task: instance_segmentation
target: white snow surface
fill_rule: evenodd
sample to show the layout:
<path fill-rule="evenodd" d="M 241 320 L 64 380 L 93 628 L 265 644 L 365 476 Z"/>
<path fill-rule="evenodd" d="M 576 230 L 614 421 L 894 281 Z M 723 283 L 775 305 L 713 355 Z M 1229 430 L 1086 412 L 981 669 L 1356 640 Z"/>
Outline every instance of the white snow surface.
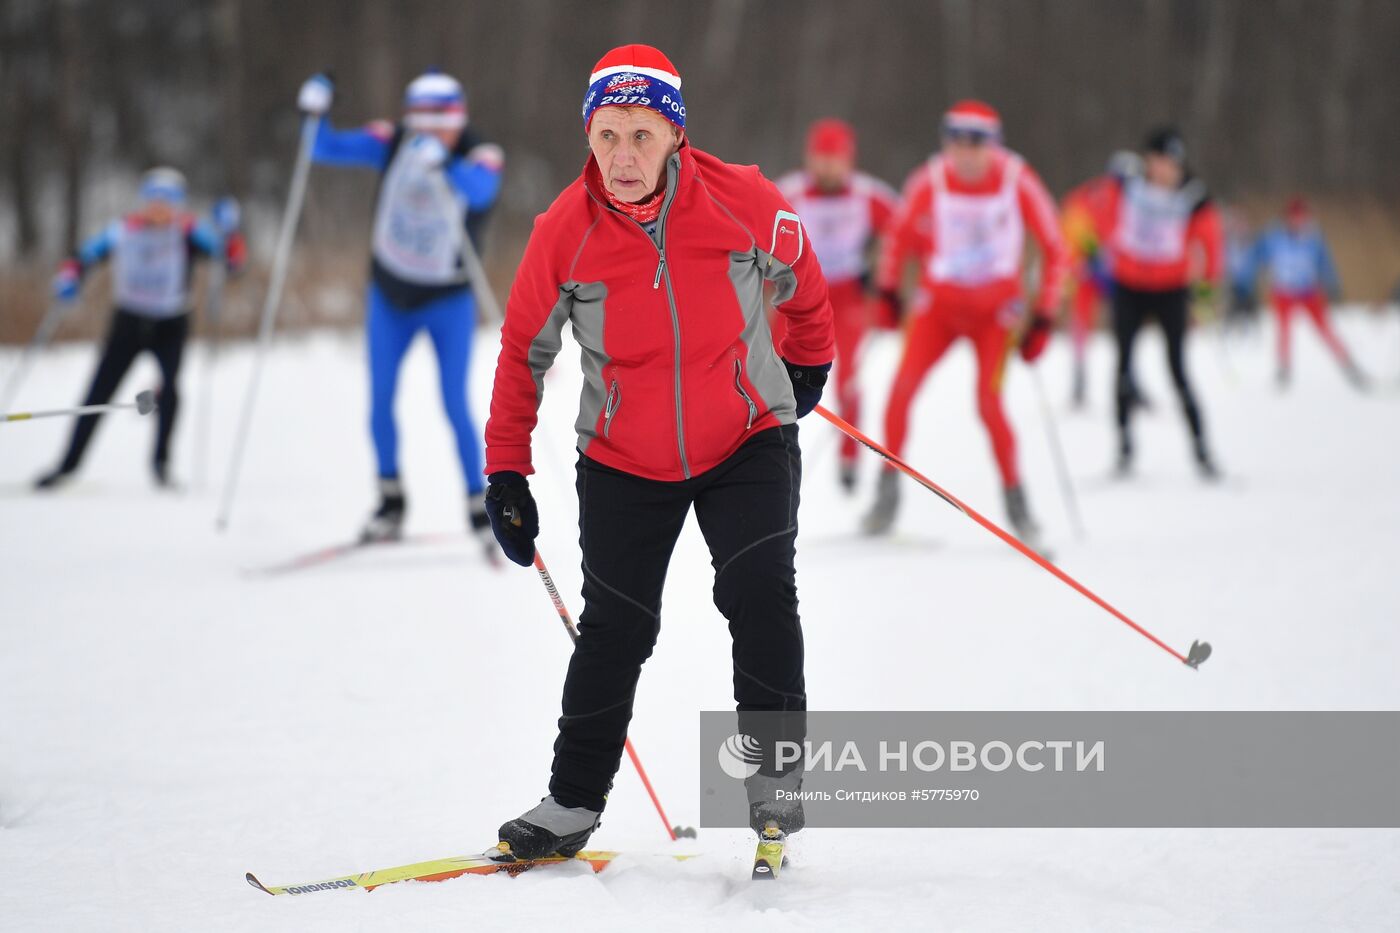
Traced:
<path fill-rule="evenodd" d="M 179 494 L 157 493 L 145 472 L 153 425 L 125 412 L 103 423 L 79 483 L 54 496 L 31 495 L 27 482 L 57 459 L 69 425 L 61 419 L 0 427 L 0 931 L 697 930 L 1394 930 L 1400 917 L 1400 833 L 1390 830 L 808 830 L 793 840 L 793 866 L 776 886 L 746 881 L 753 840 L 747 831 L 701 829 L 698 839 L 672 844 L 625 759 L 596 846 L 630 853 L 603 875 L 565 869 L 272 899 L 244 884 L 245 870 L 280 885 L 485 849 L 499 826 L 544 795 L 569 643 L 533 571 L 490 567 L 466 540 L 376 550 L 284 577 L 254 578 L 245 571 L 351 537 L 374 502 L 362 342 L 358 333 L 279 338 L 268 364 L 231 529 L 214 532 L 217 496 L 252 355 L 249 345 L 228 347 L 215 372 L 210 479 Z M 1357 312 L 1339 314 L 1342 332 L 1385 389 L 1367 398 L 1352 392 L 1306 326 L 1296 337 L 1296 382 L 1286 394 L 1273 387 L 1272 332 L 1224 345 L 1212 330 L 1193 335 L 1190 360 L 1226 482 L 1208 487 L 1195 477 L 1156 331 L 1143 338 L 1137 369 L 1157 411 L 1139 419 L 1140 476 L 1128 484 L 1109 481 L 1112 348 L 1102 336 L 1091 347 L 1091 410 L 1068 412 L 1069 348 L 1058 339 L 1040 367 L 1076 478 L 1089 537 L 1076 541 L 1060 500 L 1030 373 L 1013 364 L 1006 390 L 1029 492 L 1064 567 L 1179 650 L 1204 637 L 1216 654 L 1194 673 L 911 483 L 894 541 L 872 542 L 854 535 L 877 465 L 866 455 L 857 498 L 837 491 L 834 430 L 814 417 L 801 423 L 806 460 L 798 564 L 812 709 L 1346 710 L 1400 708 L 1399 433 L 1400 322 Z M 659 645 L 642 678 L 631 735 L 675 824 L 698 818 L 697 712 L 731 705 L 728 632 L 710 601 L 709 555 L 691 521 L 672 560 Z M 1003 516 L 989 448 L 973 409 L 971 353 L 958 347 L 925 382 L 907 458 L 997 521 Z M 407 358 L 398 408 L 412 532 L 461 529 L 462 488 L 426 342 Z M 550 376 L 536 439 L 542 551 L 575 614 L 580 610 L 572 427 L 580 380 L 572 342 Z M 75 403 L 94 364 L 91 346 L 64 346 L 46 354 L 17 399 L 21 410 Z M 203 347 L 190 348 L 176 468 L 190 480 L 204 371 Z M 876 436 L 898 343 L 885 334 L 866 353 L 867 424 Z M 473 409 L 484 422 L 496 352 L 494 332 L 480 332 L 471 379 Z M 123 386 L 124 397 L 157 381 L 145 360 Z M 13 347 L 0 353 L 0 377 L 17 361 Z M 703 852 L 681 864 L 658 855 Z"/>

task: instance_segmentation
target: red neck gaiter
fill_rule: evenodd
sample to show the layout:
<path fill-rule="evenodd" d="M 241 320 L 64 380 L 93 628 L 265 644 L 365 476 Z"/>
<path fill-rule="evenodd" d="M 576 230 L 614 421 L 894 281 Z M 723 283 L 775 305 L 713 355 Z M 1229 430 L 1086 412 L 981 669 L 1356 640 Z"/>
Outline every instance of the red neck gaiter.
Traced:
<path fill-rule="evenodd" d="M 619 199 L 604 184 L 603 192 L 608 202 L 612 207 L 640 224 L 649 224 L 657 221 L 665 194 L 664 188 L 639 202 L 626 202 Z"/>

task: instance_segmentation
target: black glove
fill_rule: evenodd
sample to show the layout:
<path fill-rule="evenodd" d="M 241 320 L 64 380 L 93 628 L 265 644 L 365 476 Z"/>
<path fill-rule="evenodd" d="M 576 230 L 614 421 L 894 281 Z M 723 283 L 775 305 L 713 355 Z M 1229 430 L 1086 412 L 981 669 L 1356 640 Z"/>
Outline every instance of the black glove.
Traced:
<path fill-rule="evenodd" d="M 900 292 L 896 289 L 886 289 L 878 291 L 878 299 L 888 307 L 895 321 L 903 321 L 906 310 Z"/>
<path fill-rule="evenodd" d="M 1036 312 L 1020 338 L 1019 347 L 1021 358 L 1028 363 L 1034 363 L 1045 350 L 1051 335 L 1053 322 L 1049 316 Z"/>
<path fill-rule="evenodd" d="M 832 364 L 828 363 L 812 366 L 798 366 L 784 359 L 782 360 L 792 384 L 796 405 L 796 416 L 801 418 L 809 414 L 820 401 Z"/>
<path fill-rule="evenodd" d="M 534 542 L 539 532 L 538 510 L 524 475 L 513 471 L 499 471 L 488 476 L 489 484 L 485 497 L 485 507 L 493 532 L 505 555 L 512 561 L 522 566 L 531 566 L 535 556 Z"/>

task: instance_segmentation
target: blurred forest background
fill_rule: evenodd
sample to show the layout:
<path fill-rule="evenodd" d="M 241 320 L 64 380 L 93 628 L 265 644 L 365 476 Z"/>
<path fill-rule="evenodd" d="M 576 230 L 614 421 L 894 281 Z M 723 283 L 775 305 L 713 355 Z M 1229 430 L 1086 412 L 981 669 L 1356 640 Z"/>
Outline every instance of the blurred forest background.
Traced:
<path fill-rule="evenodd" d="M 243 199 L 255 264 L 226 302 L 233 326 L 247 326 L 257 311 L 297 140 L 296 89 L 316 69 L 332 69 L 339 85 L 332 121 L 345 126 L 398 114 L 404 84 L 427 67 L 441 67 L 465 81 L 474 125 L 507 151 L 507 183 L 494 221 L 487 263 L 503 294 L 533 218 L 578 171 L 585 153 L 578 110 L 591 66 L 601 53 L 622 42 L 643 41 L 664 48 L 682 72 L 693 141 L 730 161 L 758 163 L 772 176 L 798 163 L 806 123 L 823 115 L 842 115 L 859 129 L 862 166 L 897 185 L 936 144 L 939 112 L 957 97 L 979 95 L 1002 110 L 1008 144 L 1026 155 L 1057 195 L 1100 170 L 1112 149 L 1135 146 L 1153 123 L 1175 122 L 1186 132 L 1193 162 L 1218 195 L 1262 223 L 1295 191 L 1313 197 L 1338 256 L 1348 300 L 1377 300 L 1400 275 L 1400 2 L 1370 0 L 648 0 L 0 0 L 0 341 L 27 340 L 46 304 L 48 276 L 74 243 L 129 206 L 137 174 L 154 163 L 185 170 L 198 209 L 227 192 Z M 375 178 L 370 174 L 320 168 L 313 175 L 282 321 L 290 326 L 359 321 Z M 60 336 L 91 335 L 105 322 L 106 289 L 85 289 L 85 314 L 73 314 Z"/>

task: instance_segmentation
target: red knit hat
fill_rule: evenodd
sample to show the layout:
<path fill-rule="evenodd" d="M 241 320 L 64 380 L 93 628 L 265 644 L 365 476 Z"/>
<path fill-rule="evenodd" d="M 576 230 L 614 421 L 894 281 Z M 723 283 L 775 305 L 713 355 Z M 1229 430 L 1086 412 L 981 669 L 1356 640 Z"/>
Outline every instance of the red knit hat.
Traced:
<path fill-rule="evenodd" d="M 981 101 L 969 99 L 956 102 L 945 114 L 943 120 L 943 132 L 955 134 L 976 134 L 1000 140 L 1002 127 L 999 113 L 989 105 Z"/>
<path fill-rule="evenodd" d="M 612 49 L 595 64 L 589 79 L 589 86 L 582 109 L 585 132 L 594 112 L 604 106 L 639 106 L 652 109 L 681 129 L 685 127 L 685 106 L 680 92 L 681 79 L 675 66 L 663 52 L 649 45 L 631 44 Z"/>
<path fill-rule="evenodd" d="M 856 136 L 853 128 L 847 122 L 834 118 L 824 118 L 813 123 L 809 129 L 806 144 L 807 153 L 854 158 L 856 150 Z"/>

